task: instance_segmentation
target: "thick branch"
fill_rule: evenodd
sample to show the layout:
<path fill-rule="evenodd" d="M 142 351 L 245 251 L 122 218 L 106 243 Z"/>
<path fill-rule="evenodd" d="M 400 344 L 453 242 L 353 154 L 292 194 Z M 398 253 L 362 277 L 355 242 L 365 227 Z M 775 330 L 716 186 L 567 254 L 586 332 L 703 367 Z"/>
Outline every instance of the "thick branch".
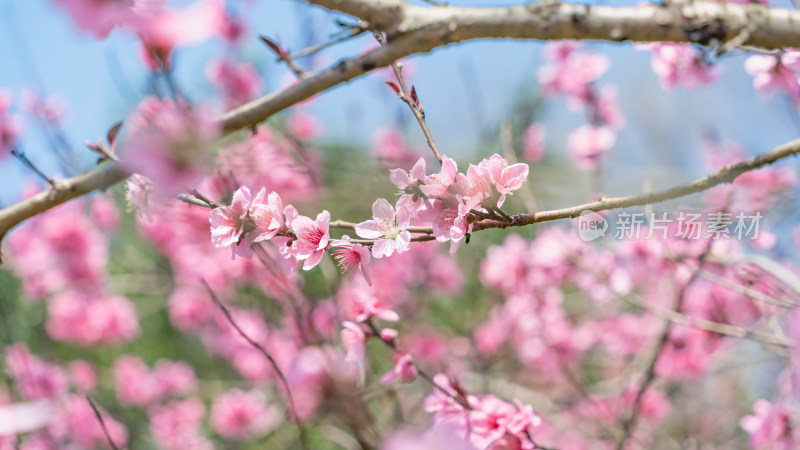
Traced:
<path fill-rule="evenodd" d="M 490 7 L 429 7 L 404 4 L 388 0 L 310 0 L 308 2 L 355 16 L 392 35 L 431 29 L 444 31 L 437 46 L 470 39 L 491 38 L 506 38 L 548 40 L 574 39 L 578 40 L 623 41 L 695 42 L 706 45 L 713 39 L 723 42 L 746 36 L 742 44 L 769 49 L 800 46 L 800 11 L 771 7 L 758 4 L 740 4 L 703 1 L 673 2 L 632 7 L 592 6 L 545 0 L 518 6 Z"/>
<path fill-rule="evenodd" d="M 118 168 L 116 163 L 104 165 L 72 178 L 57 181 L 54 188 L 43 191 L 15 204 L 0 210 L 0 241 L 8 231 L 23 220 L 32 217 L 69 200 L 97 190 L 105 189 L 122 180 L 126 177 Z"/>

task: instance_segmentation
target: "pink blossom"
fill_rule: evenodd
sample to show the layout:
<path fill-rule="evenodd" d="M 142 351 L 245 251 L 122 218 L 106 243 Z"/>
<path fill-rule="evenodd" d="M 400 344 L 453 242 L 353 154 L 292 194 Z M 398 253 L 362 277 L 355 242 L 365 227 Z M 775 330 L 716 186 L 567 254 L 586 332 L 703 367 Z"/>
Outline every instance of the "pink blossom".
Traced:
<path fill-rule="evenodd" d="M 29 113 L 37 117 L 46 123 L 55 124 L 62 122 L 67 112 L 67 102 L 63 95 L 56 94 L 43 99 L 38 90 L 32 89 L 23 89 L 20 99 L 24 109 Z"/>
<path fill-rule="evenodd" d="M 390 172 L 390 180 L 402 191 L 409 194 L 413 194 L 413 191 L 409 192 L 409 189 L 419 187 L 419 186 L 426 176 L 426 163 L 424 157 L 420 157 L 410 170 L 406 170 L 401 168 L 392 169 Z"/>
<path fill-rule="evenodd" d="M 773 404 L 763 399 L 759 399 L 753 403 L 753 415 L 744 416 L 740 421 L 740 425 L 750 436 L 750 444 L 753 448 L 776 449 L 790 450 L 796 448 L 798 444 L 798 438 L 795 431 L 796 427 L 792 422 L 792 418 L 796 414 L 790 408 L 779 403 Z"/>
<path fill-rule="evenodd" d="M 345 360 L 355 361 L 362 365 L 365 355 L 366 335 L 363 328 L 359 324 L 345 320 L 342 324 L 342 329 L 340 334 L 342 343 L 346 351 Z"/>
<path fill-rule="evenodd" d="M 51 365 L 32 355 L 24 343 L 16 343 L 5 347 L 5 363 L 23 398 L 32 400 L 48 398 L 56 398 L 66 394 L 68 384 L 66 375 L 61 368 Z"/>
<path fill-rule="evenodd" d="M 358 322 L 364 322 L 368 320 L 372 317 L 376 317 L 388 321 L 395 322 L 399 320 L 399 315 L 394 311 L 384 302 L 371 293 L 364 289 L 353 289 L 348 291 L 346 295 L 349 308 L 345 308 L 351 317 Z"/>
<path fill-rule="evenodd" d="M 149 374 L 148 367 L 143 363 L 139 357 L 132 355 L 123 355 L 115 360 L 113 366 L 113 371 L 116 387 L 116 392 L 117 400 L 123 405 L 145 405 L 150 403 L 157 399 L 159 393 L 157 384 L 153 378 Z"/>
<path fill-rule="evenodd" d="M 424 177 L 424 182 L 420 185 L 420 189 L 424 194 L 430 198 L 438 198 L 446 195 L 449 187 L 455 183 L 458 171 L 456 162 L 448 157 L 444 156 L 442 162 L 442 167 L 439 173 Z M 412 170 L 412 176 L 415 175 L 413 168 Z M 422 167 L 424 176 L 424 164 Z"/>
<path fill-rule="evenodd" d="M 374 132 L 372 137 L 373 147 L 373 155 L 379 159 L 384 166 L 393 167 L 411 167 L 419 158 L 419 154 L 409 148 L 404 137 L 400 131 L 394 128 L 382 128 Z"/>
<path fill-rule="evenodd" d="M 616 137 L 613 130 L 605 126 L 597 127 L 590 125 L 584 125 L 568 135 L 567 142 L 567 152 L 579 168 L 587 170 L 596 168 L 605 153 L 614 145 Z"/>
<path fill-rule="evenodd" d="M 421 434 L 419 434 L 409 431 L 396 431 L 389 435 L 383 443 L 380 449 L 387 450 L 406 450 L 410 449 L 419 450 L 440 450 L 449 449 L 472 450 L 479 450 L 471 442 L 464 437 L 464 433 L 452 426 L 443 426 L 441 427 L 435 427 Z"/>
<path fill-rule="evenodd" d="M 106 433 L 98 420 L 94 411 L 85 397 L 77 395 L 70 395 L 64 402 L 63 410 L 56 420 L 52 428 L 64 433 L 76 444 L 82 448 L 94 448 L 108 445 Z M 103 418 L 103 422 L 110 437 L 119 448 L 123 448 L 128 439 L 127 429 L 100 406 L 98 406 L 99 412 Z"/>
<path fill-rule="evenodd" d="M 509 166 L 508 162 L 498 154 L 494 154 L 489 159 L 485 159 L 480 163 L 480 167 L 485 170 L 488 177 L 495 189 L 501 195 L 497 201 L 497 208 L 502 207 L 505 200 L 505 196 L 513 193 L 513 191 L 518 190 L 527 179 L 529 168 L 528 164 L 520 163 Z"/>
<path fill-rule="evenodd" d="M 256 135 L 234 142 L 223 149 L 218 158 L 219 174 L 235 174 L 235 180 L 228 175 L 215 177 L 214 181 L 220 185 L 218 189 L 219 195 L 225 194 L 233 183 L 251 186 L 267 186 L 278 194 L 285 203 L 295 200 L 305 202 L 313 200 L 318 195 L 316 179 L 320 174 L 319 160 L 315 153 L 306 151 L 295 142 L 272 130 L 268 127 L 261 127 Z M 302 158 L 296 157 L 302 154 Z"/>
<path fill-rule="evenodd" d="M 105 195 L 98 194 L 92 196 L 90 199 L 90 211 L 92 219 L 99 227 L 103 232 L 113 232 L 117 230 L 120 224 L 120 217 L 119 212 L 113 200 Z"/>
<path fill-rule="evenodd" d="M 130 23 L 134 16 L 134 8 L 138 3 L 142 3 L 142 0 L 137 0 L 133 2 L 102 1 L 92 0 L 57 0 L 55 1 L 65 7 L 80 29 L 90 32 L 94 38 L 100 40 L 105 39 L 116 26 L 124 25 Z"/>
<path fill-rule="evenodd" d="M 168 311 L 171 324 L 178 329 L 184 331 L 199 331 L 211 318 L 216 308 L 208 294 L 205 290 L 196 287 L 182 286 L 175 290 L 168 300 Z"/>
<path fill-rule="evenodd" d="M 470 404 L 473 408 L 469 414 L 469 423 L 472 430 L 470 437 L 471 441 L 480 448 L 489 448 L 497 442 L 505 438 L 514 442 L 520 442 L 529 441 L 530 431 L 542 423 L 541 418 L 533 411 L 532 407 L 524 405 L 517 400 L 514 404 L 509 403 L 491 395 L 487 395 L 480 398 L 470 397 Z"/>
<path fill-rule="evenodd" d="M 544 155 L 545 149 L 545 145 L 546 129 L 544 125 L 540 123 L 532 123 L 526 130 L 523 136 L 523 154 L 526 159 L 533 162 L 537 162 L 541 160 Z"/>
<path fill-rule="evenodd" d="M 13 269 L 22 280 L 22 288 L 26 294 L 35 298 L 41 298 L 67 288 L 89 292 L 102 291 L 106 278 L 106 266 L 108 259 L 108 239 L 87 215 L 82 202 L 73 202 L 58 207 L 27 222 L 10 236 L 8 242 L 9 253 L 13 256 Z"/>
<path fill-rule="evenodd" d="M 215 208 L 209 215 L 209 219 L 211 226 L 211 236 L 212 244 L 216 247 L 237 246 L 244 241 L 243 233 L 248 232 L 247 248 L 252 243 L 272 239 L 283 226 L 282 205 L 280 197 L 274 192 L 270 193 L 265 204 L 264 199 L 267 191 L 263 187 L 253 198 L 248 187 L 242 185 L 233 195 L 231 206 Z"/>
<path fill-rule="evenodd" d="M 618 91 L 617 86 L 610 84 L 605 84 L 598 92 L 594 100 L 594 105 L 596 118 L 603 124 L 608 126 L 615 130 L 621 129 L 625 124 L 625 119 L 620 111 L 617 97 Z"/>
<path fill-rule="evenodd" d="M 376 240 L 372 247 L 372 254 L 375 258 L 390 257 L 394 252 L 401 253 L 409 249 L 411 234 L 407 231 L 411 218 L 410 211 L 406 208 L 398 208 L 396 214 L 394 207 L 387 201 L 381 198 L 375 201 L 372 207 L 373 215 L 373 220 L 369 220 L 359 223 L 354 230 L 362 238 Z"/>
<path fill-rule="evenodd" d="M 263 83 L 254 66 L 248 63 L 236 63 L 227 59 L 213 60 L 208 64 L 206 70 L 206 76 L 213 84 L 221 90 L 226 101 L 226 108 L 231 109 L 244 103 L 255 97 L 263 88 Z"/>
<path fill-rule="evenodd" d="M 287 126 L 291 134 L 298 139 L 307 141 L 315 139 L 321 136 L 323 132 L 323 126 L 320 120 L 315 116 L 307 112 L 300 110 L 294 110 L 289 116 L 287 120 Z"/>
<path fill-rule="evenodd" d="M 125 170 L 131 173 L 138 173 L 148 177 L 155 185 L 155 192 L 163 198 L 170 198 L 196 183 L 204 172 L 207 164 L 206 158 L 218 137 L 219 125 L 206 109 L 191 109 L 186 105 L 177 105 L 169 100 L 163 100 L 153 97 L 147 97 L 139 105 L 136 112 L 129 118 L 130 136 L 121 144 L 124 149 L 121 162 Z"/>
<path fill-rule="evenodd" d="M 663 88 L 669 90 L 673 89 L 679 85 L 684 85 L 688 90 L 700 85 L 705 85 L 713 83 L 719 75 L 719 69 L 706 61 L 695 49 L 691 44 L 661 43 L 647 45 L 652 54 L 652 69 L 658 75 Z"/>
<path fill-rule="evenodd" d="M 125 194 L 126 201 L 128 205 L 128 211 L 138 210 L 147 220 L 151 220 L 151 209 L 152 205 L 151 196 L 153 188 L 153 184 L 151 180 L 140 174 L 134 173 L 126 180 L 125 185 L 126 189 Z"/>
<path fill-rule="evenodd" d="M 202 422 L 205 411 L 205 407 L 200 399 L 192 397 L 182 401 L 178 401 L 165 405 L 153 405 L 147 410 L 150 426 L 150 430 L 154 440 L 160 447 L 169 450 L 179 450 L 188 448 L 200 450 L 213 449 L 212 443 L 203 437 Z"/>
<path fill-rule="evenodd" d="M 309 270 L 317 265 L 320 261 L 325 252 L 330 240 L 329 227 L 330 213 L 325 210 L 319 213 L 314 221 L 305 216 L 298 216 L 291 221 L 291 227 L 297 237 L 292 246 L 296 259 L 305 261 L 303 267 L 304 270 Z"/>
<path fill-rule="evenodd" d="M 219 434 L 227 438 L 238 440 L 253 440 L 263 435 L 276 426 L 279 420 L 279 411 L 267 405 L 264 392 L 254 391 L 245 392 L 239 389 L 232 389 L 217 397 L 212 404 L 210 421 L 212 428 Z"/>
<path fill-rule="evenodd" d="M 404 382 L 409 382 L 415 380 L 418 373 L 418 368 L 413 364 L 413 359 L 410 353 L 399 353 L 396 358 L 394 369 L 386 373 L 379 379 L 382 384 L 387 384 L 399 377 Z"/>
<path fill-rule="evenodd" d="M 571 103 L 577 106 L 585 105 L 592 97 L 591 83 L 595 82 L 610 67 L 610 60 L 604 55 L 576 50 L 576 45 L 572 43 L 552 44 L 545 47 L 542 53 L 554 61 L 539 68 L 538 73 L 538 78 L 545 95 L 560 94 L 566 95 Z M 559 47 L 551 47 L 555 44 Z"/>
<path fill-rule="evenodd" d="M 168 67 L 172 50 L 176 47 L 200 44 L 228 26 L 228 22 L 224 4 L 218 0 L 201 0 L 179 10 L 173 9 L 165 6 L 142 11 L 137 15 L 134 27 L 142 40 L 144 51 L 145 61 L 151 70 L 159 70 L 162 64 Z"/>
<path fill-rule="evenodd" d="M 795 101 L 800 100 L 800 85 L 798 81 L 800 66 L 800 52 L 796 51 L 790 51 L 781 55 L 780 58 L 770 55 L 755 55 L 748 57 L 744 65 L 746 72 L 754 77 L 753 83 L 755 88 L 761 92 L 779 91 L 789 95 Z"/>
<path fill-rule="evenodd" d="M 48 333 L 53 339 L 69 341 L 81 346 L 98 345 L 113 345 L 128 341 L 137 336 L 140 332 L 137 314 L 132 303 L 126 297 L 109 295 L 88 296 L 74 290 L 67 290 L 53 297 L 48 306 L 49 317 L 46 324 Z"/>
<path fill-rule="evenodd" d="M 83 360 L 75 360 L 70 363 L 68 367 L 72 384 L 80 391 L 85 392 L 89 392 L 95 389 L 97 382 L 97 378 L 91 365 L 87 362 Z"/>
<path fill-rule="evenodd" d="M 346 234 L 341 240 L 336 240 L 332 242 L 332 248 L 331 252 L 338 261 L 338 265 L 343 275 L 351 282 L 356 273 L 360 272 L 369 285 L 371 282 L 367 266 L 369 265 L 371 257 L 368 248 L 358 243 L 352 243 Z"/>
<path fill-rule="evenodd" d="M 163 359 L 156 362 L 151 374 L 157 386 L 158 396 L 161 398 L 175 396 L 182 396 L 194 392 L 197 387 L 197 381 L 193 369 L 188 363 L 181 361 L 175 362 Z"/>

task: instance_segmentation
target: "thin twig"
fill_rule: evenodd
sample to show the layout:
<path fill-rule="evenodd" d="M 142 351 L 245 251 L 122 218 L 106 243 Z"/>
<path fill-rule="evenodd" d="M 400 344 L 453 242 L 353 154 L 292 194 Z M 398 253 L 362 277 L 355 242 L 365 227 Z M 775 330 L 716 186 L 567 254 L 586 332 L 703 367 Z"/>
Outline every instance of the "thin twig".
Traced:
<path fill-rule="evenodd" d="M 702 319 L 644 303 L 624 296 L 623 300 L 634 306 L 644 309 L 672 322 L 681 324 L 721 335 L 736 337 L 750 340 L 764 344 L 790 349 L 795 347 L 792 341 L 781 337 L 728 324 Z"/>
<path fill-rule="evenodd" d="M 399 88 L 393 86 L 399 99 L 406 103 L 415 117 L 426 139 L 428 145 L 434 154 L 440 165 L 443 163 L 443 158 L 426 122 L 424 110 L 419 101 L 414 86 L 410 91 L 408 88 L 403 77 L 402 70 L 399 63 L 393 62 L 391 66 L 398 82 Z M 374 32 L 374 36 L 382 46 L 386 45 L 386 40 L 384 36 L 378 32 Z"/>
<path fill-rule="evenodd" d="M 294 420 L 299 432 L 299 437 L 301 444 L 304 449 L 309 449 L 305 437 L 305 429 L 297 414 L 295 405 L 287 379 L 275 360 L 266 350 L 263 346 L 248 336 L 239 326 L 234 319 L 229 309 L 224 305 L 204 279 L 200 279 L 201 282 L 216 305 L 221 309 L 228 321 L 242 338 L 246 340 L 249 344 L 265 356 L 278 376 L 285 390 L 289 406 L 290 414 Z"/>
<path fill-rule="evenodd" d="M 104 420 L 100 412 L 92 398 L 88 395 L 86 395 L 86 399 L 90 405 L 94 412 L 98 420 L 106 438 L 110 448 L 113 450 L 119 450 L 119 449 L 111 437 Z"/>
<path fill-rule="evenodd" d="M 36 173 L 40 177 L 46 181 L 51 187 L 55 188 L 56 186 L 55 181 L 51 178 L 46 176 L 28 157 L 22 152 L 15 149 L 11 149 L 10 153 L 17 158 L 30 169 Z"/>
<path fill-rule="evenodd" d="M 283 45 L 264 36 L 260 36 L 260 40 L 271 50 L 275 53 L 279 61 L 283 61 L 291 70 L 300 81 L 309 77 L 309 75 L 300 68 L 293 60 L 290 54 L 283 46 Z"/>
<path fill-rule="evenodd" d="M 365 28 L 355 26 L 350 28 L 347 34 L 341 37 L 324 43 L 309 47 L 293 55 L 289 55 L 289 59 L 296 59 L 311 55 L 334 45 L 348 40 L 360 35 L 366 31 Z"/>
<path fill-rule="evenodd" d="M 672 327 L 672 323 L 670 320 L 665 326 L 658 340 L 654 354 L 646 369 L 644 377 L 636 394 L 631 410 L 631 414 L 622 424 L 622 436 L 618 443 L 617 450 L 623 450 L 626 442 L 631 436 L 637 421 L 643 397 L 645 393 L 656 377 L 656 367 L 664 349 L 669 341 L 669 338 Z M 709 253 L 714 240 L 709 240 L 703 252 L 698 258 L 698 266 L 692 273 L 690 277 L 686 282 L 679 290 L 673 309 L 676 313 L 680 314 L 686 295 L 688 289 L 698 277 L 706 257 Z"/>

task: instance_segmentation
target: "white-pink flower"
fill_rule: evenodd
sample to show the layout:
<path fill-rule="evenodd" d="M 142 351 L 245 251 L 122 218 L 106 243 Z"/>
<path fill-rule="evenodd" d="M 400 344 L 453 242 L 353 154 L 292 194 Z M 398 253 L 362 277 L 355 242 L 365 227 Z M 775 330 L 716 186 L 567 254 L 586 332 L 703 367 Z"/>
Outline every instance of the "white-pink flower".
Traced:
<path fill-rule="evenodd" d="M 316 220 L 312 221 L 309 217 L 299 215 L 291 221 L 291 227 L 297 237 L 293 244 L 294 256 L 299 260 L 304 260 L 303 270 L 309 270 L 317 265 L 320 261 L 325 252 L 330 240 L 329 228 L 330 214 L 326 209 L 316 216 Z"/>
<path fill-rule="evenodd" d="M 411 237 L 410 233 L 407 229 L 411 219 L 411 212 L 406 208 L 399 208 L 395 213 L 395 208 L 386 200 L 381 198 L 375 201 L 372 208 L 373 212 L 373 220 L 369 220 L 359 223 L 354 230 L 362 238 L 376 240 L 372 248 L 372 255 L 376 258 L 391 256 L 394 252 L 401 253 L 408 250 Z"/>
<path fill-rule="evenodd" d="M 424 177 L 424 184 L 420 186 L 420 190 L 427 196 L 431 198 L 437 198 L 446 195 L 449 187 L 455 183 L 456 177 L 458 171 L 456 162 L 444 155 L 442 162 L 442 168 L 439 173 Z"/>
<path fill-rule="evenodd" d="M 529 165 L 522 163 L 515 164 L 509 166 L 508 162 L 498 154 L 494 154 L 489 159 L 485 159 L 480 163 L 480 167 L 486 171 L 489 179 L 500 196 L 497 202 L 497 208 L 501 207 L 505 200 L 505 196 L 520 188 L 527 179 L 529 171 Z"/>
<path fill-rule="evenodd" d="M 265 204 L 264 199 L 266 191 L 263 187 L 253 198 L 247 186 L 242 186 L 234 193 L 231 205 L 227 207 L 220 207 L 211 211 L 209 218 L 211 226 L 211 242 L 216 247 L 223 247 L 243 243 L 243 234 L 248 233 L 247 248 L 252 243 L 270 239 L 276 235 L 284 225 L 281 199 L 276 192 L 270 193 Z"/>

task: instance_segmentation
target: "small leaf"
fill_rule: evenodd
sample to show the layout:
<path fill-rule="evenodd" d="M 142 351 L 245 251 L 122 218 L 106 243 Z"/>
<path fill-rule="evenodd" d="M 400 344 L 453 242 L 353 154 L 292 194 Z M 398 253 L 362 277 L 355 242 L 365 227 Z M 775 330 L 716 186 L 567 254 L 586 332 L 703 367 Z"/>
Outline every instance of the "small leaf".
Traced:
<path fill-rule="evenodd" d="M 109 145 L 113 148 L 118 135 L 123 123 L 122 121 L 118 121 L 108 130 L 107 134 L 107 138 Z"/>
<path fill-rule="evenodd" d="M 260 38 L 264 44 L 265 44 L 279 57 L 285 56 L 285 52 L 283 48 L 278 44 L 270 39 L 264 36 L 260 36 Z"/>
<path fill-rule="evenodd" d="M 414 86 L 412 84 L 411 93 L 411 98 L 414 104 L 418 107 L 420 106 L 420 103 Z"/>
<path fill-rule="evenodd" d="M 389 86 L 399 95 L 401 91 L 399 87 L 393 82 L 389 81 L 384 82 Z"/>

